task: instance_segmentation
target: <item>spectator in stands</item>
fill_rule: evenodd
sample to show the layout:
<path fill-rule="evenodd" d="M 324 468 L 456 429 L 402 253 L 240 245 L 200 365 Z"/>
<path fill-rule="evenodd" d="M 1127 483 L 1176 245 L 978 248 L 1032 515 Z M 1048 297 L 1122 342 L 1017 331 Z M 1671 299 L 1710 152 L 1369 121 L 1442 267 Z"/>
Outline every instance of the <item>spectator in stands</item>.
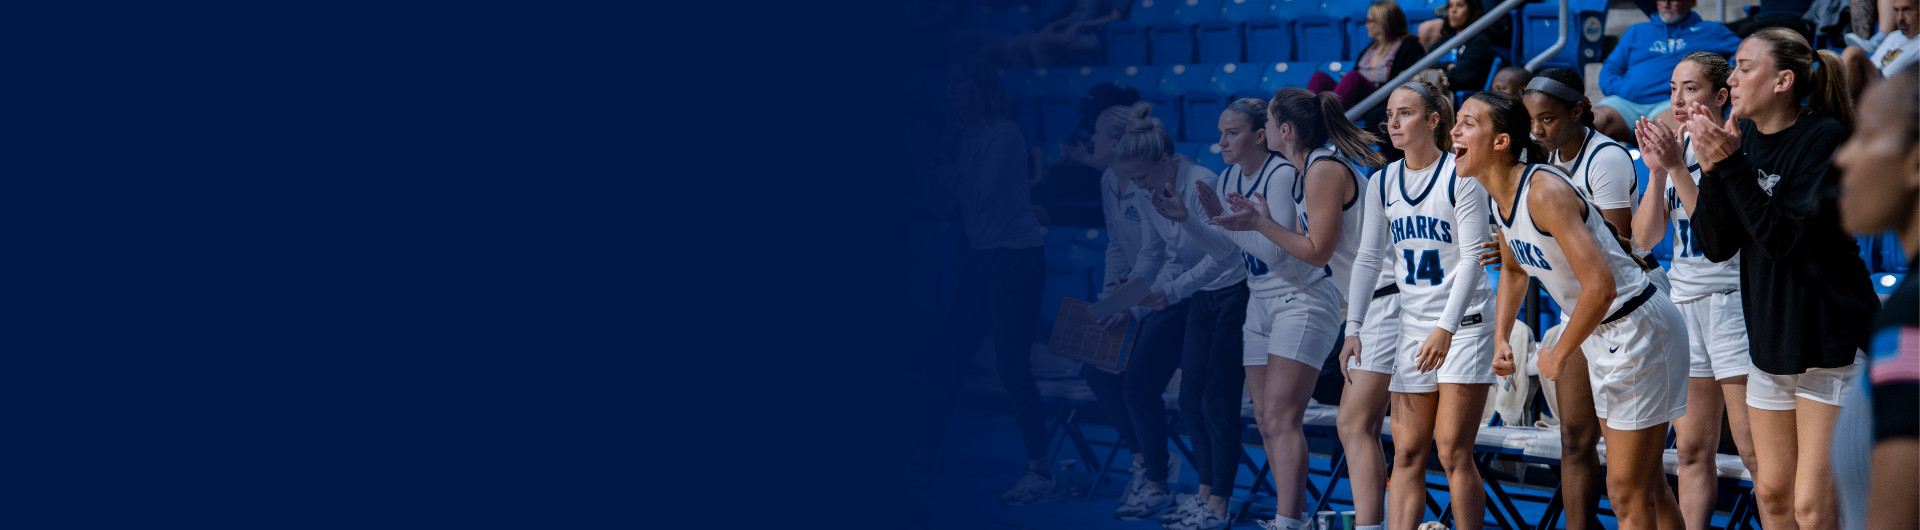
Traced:
<path fill-rule="evenodd" d="M 1508 66 L 1498 71 L 1492 81 L 1491 90 L 1508 94 L 1516 99 L 1520 99 L 1527 83 L 1531 81 L 1534 73 L 1521 66 Z"/>
<path fill-rule="evenodd" d="M 1432 49 L 1468 25 L 1481 18 L 1480 14 L 1487 13 L 1500 5 L 1502 0 L 1479 0 L 1476 4 L 1477 13 L 1458 26 L 1453 26 L 1448 14 L 1454 6 L 1448 5 L 1439 7 L 1434 10 L 1436 19 L 1425 21 L 1416 30 L 1423 47 Z M 1490 42 L 1505 46 L 1512 41 L 1512 24 L 1509 18 L 1504 16 L 1497 19 L 1483 34 L 1487 36 Z M 1451 32 L 1447 31 L 1448 26 L 1455 28 Z"/>
<path fill-rule="evenodd" d="M 1640 249 L 1649 251 L 1666 237 L 1669 220 L 1674 238 L 1668 293 L 1682 313 L 1688 330 L 1690 364 L 1686 415 L 1674 421 L 1678 466 L 1680 510 L 1689 530 L 1708 530 L 1719 490 L 1719 475 L 1715 455 L 1720 444 L 1723 413 L 1742 463 L 1751 473 L 1756 467 L 1745 399 L 1750 351 L 1745 331 L 1737 258 L 1715 264 L 1688 242 L 1692 241 L 1690 214 L 1695 206 L 1700 175 L 1690 141 L 1658 121 L 1643 119 L 1635 130 L 1648 171 L 1647 188 L 1634 215 L 1634 242 Z M 1687 120 L 1694 102 L 1707 107 L 1706 116 L 1717 123 L 1729 99 L 1726 81 L 1733 67 L 1719 54 L 1704 51 L 1688 54 L 1672 72 L 1671 97 L 1677 119 Z"/>
<path fill-rule="evenodd" d="M 1864 41 L 1859 43 L 1873 47 L 1868 49 L 1855 45 L 1848 46 L 1841 55 L 1842 63 L 1846 66 L 1852 96 L 1858 98 L 1869 85 L 1915 63 L 1920 61 L 1920 12 L 1916 12 L 1916 0 L 1888 0 L 1891 5 L 1893 23 L 1895 31 L 1886 33 L 1877 44 L 1871 41 Z"/>
<path fill-rule="evenodd" d="M 1857 398 L 1847 406 L 1868 405 L 1863 424 L 1835 433 L 1836 476 L 1843 469 L 1838 462 L 1845 456 L 1863 460 L 1866 480 L 1840 481 L 1842 502 L 1865 498 L 1864 511 L 1845 511 L 1848 528 L 1863 520 L 1867 529 L 1910 528 L 1920 516 L 1912 495 L 1920 485 L 1920 435 L 1915 412 L 1920 409 L 1920 342 L 1913 338 L 1920 333 L 1920 283 L 1908 276 L 1896 287 L 1875 322 L 1866 375 L 1854 380 L 1869 383 L 1870 405 Z M 1853 233 L 1878 233 L 1894 229 L 1911 264 L 1920 248 L 1920 142 L 1920 77 L 1910 68 L 1869 89 L 1861 103 L 1860 121 L 1851 138 L 1834 154 L 1833 166 L 1840 171 L 1840 213 L 1843 229 Z M 1842 437 L 1859 437 L 1871 440 L 1852 447 L 1843 446 Z M 1842 416 L 1853 416 L 1857 411 L 1843 409 Z"/>
<path fill-rule="evenodd" d="M 1833 478 L 1828 453 L 1841 397 L 1855 369 L 1856 352 L 1867 347 L 1872 317 L 1879 305 L 1854 236 L 1839 226 L 1837 180 L 1829 173 L 1833 154 L 1853 124 L 1853 108 L 1838 57 L 1826 50 L 1814 51 L 1799 33 L 1783 27 L 1757 31 L 1739 47 L 1731 77 L 1732 117 L 1724 126 L 1714 123 L 1704 106 L 1696 104 L 1685 126 L 1703 172 L 1692 225 L 1699 249 L 1716 263 L 1740 255 L 1740 280 L 1751 355 L 1747 397 L 1758 465 L 1754 480 L 1760 515 L 1765 528 L 1829 529 L 1839 527 Z"/>
<path fill-rule="evenodd" d="M 1727 27 L 1743 40 L 1758 31 L 1770 27 L 1784 27 L 1801 34 L 1803 39 L 1811 43 L 1814 39 L 1814 27 L 1804 17 L 1813 5 L 1813 0 L 1761 0 L 1756 10 L 1747 18 L 1725 23 Z"/>
<path fill-rule="evenodd" d="M 1706 51 L 1730 56 L 1739 45 L 1739 38 L 1722 24 L 1706 21 L 1694 10 L 1696 0 L 1658 0 L 1657 19 L 1629 27 L 1604 62 L 1599 79 L 1599 88 L 1606 96 L 1595 108 L 1594 129 L 1612 138 L 1634 143 L 1633 125 L 1643 118 L 1656 118 L 1672 127 L 1679 125 L 1673 121 L 1669 96 L 1669 77 L 1682 58 L 1695 51 Z"/>
<path fill-rule="evenodd" d="M 1044 279 L 1044 228 L 1033 214 L 1025 181 L 1026 163 L 1025 140 L 1017 125 L 1005 118 L 1004 98 L 996 71 L 983 60 L 976 59 L 950 66 L 947 78 L 948 106 L 953 123 L 944 138 L 951 164 L 929 194 L 935 197 L 936 211 L 957 209 L 968 244 L 958 267 L 954 329 L 949 333 L 952 363 L 947 382 L 951 390 L 941 396 L 949 401 L 963 380 L 981 338 L 991 337 L 997 359 L 996 372 L 1008 395 L 1029 461 L 1026 472 L 1015 488 L 1001 496 L 1007 504 L 1029 504 L 1055 498 L 1054 481 L 1045 466 L 1047 439 L 1043 407 L 1031 369 L 1030 357 Z"/>
<path fill-rule="evenodd" d="M 1366 29 L 1371 42 L 1358 54 L 1353 68 L 1336 83 L 1326 72 L 1317 72 L 1311 77 L 1307 89 L 1315 93 L 1331 91 L 1340 97 L 1345 108 L 1350 109 L 1377 90 L 1381 85 L 1399 75 L 1426 55 L 1426 49 L 1407 33 L 1405 16 L 1399 4 L 1393 0 L 1381 0 L 1370 4 L 1366 17 Z M 1365 129 L 1376 130 L 1385 119 L 1385 105 L 1377 105 L 1364 116 Z M 1382 144 L 1382 152 L 1386 159 L 1395 160 L 1402 156 L 1397 148 Z"/>
<path fill-rule="evenodd" d="M 1471 38 L 1464 44 L 1453 49 L 1441 62 L 1450 65 L 1445 68 L 1446 79 L 1453 89 L 1472 90 L 1485 85 L 1494 59 L 1492 29 Z M 1430 40 L 1423 36 L 1421 40 L 1428 49 L 1441 45 L 1484 15 L 1483 5 L 1472 0 L 1448 0 L 1444 15 L 1441 19 L 1421 25 L 1422 34 L 1426 35 L 1428 24 L 1434 24 L 1434 38 Z"/>

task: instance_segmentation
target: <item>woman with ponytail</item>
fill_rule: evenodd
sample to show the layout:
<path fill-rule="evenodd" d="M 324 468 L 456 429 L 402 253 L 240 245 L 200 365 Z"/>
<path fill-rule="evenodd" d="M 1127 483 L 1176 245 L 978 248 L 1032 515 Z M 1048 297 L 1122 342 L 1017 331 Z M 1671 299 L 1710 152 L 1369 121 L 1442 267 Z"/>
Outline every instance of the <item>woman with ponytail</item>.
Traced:
<path fill-rule="evenodd" d="M 1695 102 L 1684 126 L 1702 169 L 1692 228 L 1700 252 L 1717 263 L 1740 256 L 1740 284 L 1751 359 L 1746 396 L 1756 457 L 1755 491 L 1763 524 L 1768 529 L 1838 528 L 1838 508 L 1829 458 L 1799 456 L 1828 454 L 1840 400 L 1853 371 L 1856 352 L 1867 345 L 1869 327 L 1879 304 L 1854 237 L 1840 226 L 1836 205 L 1838 181 L 1830 173 L 1831 159 L 1854 122 L 1844 71 L 1831 51 L 1814 52 L 1799 32 L 1769 27 L 1744 40 L 1735 57 L 1735 68 L 1729 79 L 1733 119 L 1717 124 L 1707 106 Z"/>
<path fill-rule="evenodd" d="M 1672 244 L 1671 296 L 1686 322 L 1689 338 L 1688 414 L 1674 422 L 1678 460 L 1679 500 L 1688 530 L 1707 530 L 1716 504 L 1719 481 L 1715 455 L 1719 447 L 1723 412 L 1743 464 L 1751 472 L 1756 469 L 1746 399 L 1750 355 L 1739 283 L 1740 267 L 1738 256 L 1715 264 L 1700 252 L 1692 228 L 1692 214 L 1697 204 L 1701 174 L 1690 136 L 1677 134 L 1660 121 L 1642 117 L 1634 128 L 1649 174 L 1647 189 L 1634 216 L 1633 242 L 1642 250 L 1650 250 L 1665 237 L 1670 219 L 1674 240 Z M 1729 100 L 1727 81 L 1733 66 L 1720 54 L 1702 51 L 1686 55 L 1670 75 L 1670 102 L 1677 120 L 1686 121 L 1695 102 L 1706 106 L 1705 117 L 1717 124 Z"/>
<path fill-rule="evenodd" d="M 1388 165 L 1370 179 L 1364 195 L 1364 229 L 1349 289 L 1347 339 L 1342 360 L 1358 355 L 1344 366 L 1349 382 L 1340 407 L 1340 432 L 1353 482 L 1357 526 L 1367 530 L 1381 530 L 1381 520 L 1393 521 L 1392 530 L 1411 530 L 1420 523 L 1427 506 L 1423 488 L 1392 489 L 1387 518 L 1376 505 L 1385 487 L 1378 432 L 1389 390 L 1394 410 L 1394 480 L 1403 484 L 1424 482 L 1427 462 L 1436 445 L 1451 492 L 1452 511 L 1457 530 L 1480 530 L 1485 510 L 1484 483 L 1475 466 L 1473 448 L 1489 389 L 1496 379 L 1492 367 L 1495 341 L 1489 303 L 1493 296 L 1479 263 L 1479 245 L 1488 239 L 1487 194 L 1476 180 L 1457 176 L 1450 135 L 1454 110 L 1439 88 L 1420 81 L 1399 86 L 1387 100 L 1385 133 L 1407 156 Z M 1397 311 L 1388 333 L 1368 333 L 1381 315 Z M 1376 272 L 1386 272 L 1388 284 L 1371 295 L 1359 294 L 1374 286 Z M 1396 292 L 1384 305 L 1375 300 L 1388 291 Z"/>
<path fill-rule="evenodd" d="M 1677 309 L 1649 273 L 1650 263 L 1637 257 L 1575 185 L 1567 173 L 1554 165 L 1522 162 L 1546 160 L 1528 137 L 1528 110 L 1504 92 L 1477 92 L 1462 108 L 1453 135 L 1459 172 L 1480 181 L 1493 200 L 1494 218 L 1506 244 L 1500 247 L 1502 264 L 1519 267 L 1499 276 L 1494 336 L 1508 337 L 1532 276 L 1569 312 L 1559 342 L 1542 346 L 1537 354 L 1540 376 L 1560 382 L 1585 378 L 1607 451 L 1606 489 L 1622 530 L 1680 529 L 1682 522 L 1673 493 L 1665 484 L 1662 459 L 1668 423 L 1686 413 L 1687 344 L 1684 323 Z M 1506 341 L 1495 341 L 1494 371 L 1503 377 L 1514 373 L 1513 352 Z M 1583 374 L 1569 369 L 1574 358 L 1583 358 L 1588 366 Z"/>
<path fill-rule="evenodd" d="M 1190 302 L 1197 292 L 1230 290 L 1243 283 L 1244 273 L 1235 262 L 1212 259 L 1175 221 L 1148 213 L 1154 206 L 1138 198 L 1131 207 L 1139 213 L 1140 250 L 1131 263 L 1129 276 L 1148 283 L 1151 292 L 1137 307 L 1116 314 L 1116 326 L 1138 317 L 1141 329 L 1125 371 L 1113 374 L 1098 370 L 1088 373 L 1089 384 L 1104 404 L 1124 403 L 1105 408 L 1122 411 L 1113 420 L 1130 424 L 1123 430 L 1131 433 L 1135 459 L 1134 475 L 1113 517 L 1122 521 L 1156 518 L 1173 505 L 1174 495 L 1167 481 L 1170 458 L 1163 392 L 1182 359 Z M 1122 134 L 1115 145 L 1112 171 L 1139 189 L 1141 199 L 1175 197 L 1184 202 L 1198 201 L 1199 188 L 1218 181 L 1216 174 L 1181 157 L 1159 119 L 1150 116 L 1152 105 L 1143 101 L 1132 106 Z"/>
<path fill-rule="evenodd" d="M 1345 119 L 1339 97 L 1326 91 L 1317 95 L 1297 87 L 1279 90 L 1268 105 L 1264 136 L 1270 149 L 1279 153 L 1289 168 L 1298 167 L 1297 178 L 1284 178 L 1293 199 L 1270 207 L 1264 192 L 1254 192 L 1251 198 L 1236 191 L 1227 196 L 1234 213 L 1212 218 L 1207 222 L 1237 233 L 1233 240 L 1248 254 L 1253 275 L 1279 275 L 1272 297 L 1257 297 L 1249 303 L 1246 345 L 1247 378 L 1272 469 L 1278 501 L 1275 519 L 1259 523 L 1268 529 L 1298 530 L 1307 514 L 1301 493 L 1306 480 L 1308 450 L 1300 426 L 1317 374 L 1335 347 L 1340 323 L 1339 309 L 1358 244 L 1364 178 L 1352 163 L 1381 166 L 1380 155 L 1370 148 L 1378 140 Z"/>

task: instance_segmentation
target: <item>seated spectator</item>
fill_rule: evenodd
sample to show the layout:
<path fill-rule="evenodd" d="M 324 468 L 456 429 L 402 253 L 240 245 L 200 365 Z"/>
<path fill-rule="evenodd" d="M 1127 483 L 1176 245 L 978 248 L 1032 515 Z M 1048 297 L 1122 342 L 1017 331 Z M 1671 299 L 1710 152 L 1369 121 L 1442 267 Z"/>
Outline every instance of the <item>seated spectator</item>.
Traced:
<path fill-rule="evenodd" d="M 1724 24 L 1742 40 L 1762 29 L 1770 27 L 1783 27 L 1801 33 L 1807 42 L 1812 43 L 1815 39 L 1812 24 L 1803 18 L 1813 5 L 1813 0 L 1761 0 L 1758 7 L 1749 17 Z M 1672 72 L 1665 72 L 1661 75 L 1668 75 Z M 1730 51 L 1724 55 L 1731 55 Z"/>
<path fill-rule="evenodd" d="M 1449 5 L 1435 8 L 1434 13 L 1437 18 L 1423 22 L 1417 29 L 1418 37 L 1423 47 L 1432 49 L 1457 32 L 1478 19 L 1485 13 L 1499 5 L 1502 0 L 1478 0 L 1478 13 L 1455 27 L 1455 31 L 1446 31 L 1449 21 L 1448 10 L 1453 7 Z M 1512 24 L 1508 17 L 1500 17 L 1482 34 L 1487 36 L 1490 42 L 1505 46 L 1512 42 Z"/>
<path fill-rule="evenodd" d="M 1880 35 L 1877 45 L 1872 41 L 1863 41 L 1858 43 L 1873 47 L 1848 46 L 1841 55 L 1842 63 L 1847 71 L 1852 96 L 1858 101 L 1867 85 L 1888 77 L 1901 69 L 1920 61 L 1920 12 L 1916 12 L 1916 0 L 1890 0 L 1894 31 Z"/>
<path fill-rule="evenodd" d="M 1520 66 L 1509 66 L 1498 71 L 1492 81 L 1491 90 L 1508 94 L 1517 99 L 1521 99 L 1524 88 L 1533 77 L 1533 73 Z"/>
<path fill-rule="evenodd" d="M 1380 0 L 1370 5 L 1364 24 L 1371 42 L 1358 54 L 1353 68 L 1336 83 L 1326 72 L 1317 72 L 1310 78 L 1307 89 L 1315 93 L 1331 91 L 1341 98 L 1344 108 L 1350 109 L 1418 61 L 1426 54 L 1426 49 L 1407 33 L 1405 16 L 1398 3 L 1393 0 Z M 1385 105 L 1377 105 L 1363 117 L 1368 130 L 1376 130 L 1385 120 Z M 1390 160 L 1399 158 L 1398 150 L 1383 145 L 1383 153 Z"/>
<path fill-rule="evenodd" d="M 1473 90 L 1485 85 L 1494 56 L 1493 47 L 1495 28 L 1491 28 L 1450 51 L 1449 55 L 1440 61 L 1449 65 L 1444 67 L 1446 76 L 1451 86 L 1458 89 Z M 1449 0 L 1442 18 L 1436 21 L 1429 21 L 1434 29 L 1433 38 L 1427 38 L 1428 22 L 1421 25 L 1422 44 L 1430 49 L 1443 44 L 1483 16 L 1484 6 L 1473 0 Z"/>
<path fill-rule="evenodd" d="M 1657 20 L 1636 24 L 1628 28 L 1605 61 L 1599 76 L 1599 88 L 1606 96 L 1595 108 L 1594 128 L 1612 139 L 1634 139 L 1632 125 L 1642 118 L 1657 119 L 1672 127 L 1679 126 L 1672 118 L 1669 83 L 1673 70 L 1686 55 L 1698 51 L 1706 51 L 1726 56 L 1732 55 L 1740 46 L 1740 38 L 1721 24 L 1707 21 L 1693 11 L 1695 0 L 1658 0 Z"/>

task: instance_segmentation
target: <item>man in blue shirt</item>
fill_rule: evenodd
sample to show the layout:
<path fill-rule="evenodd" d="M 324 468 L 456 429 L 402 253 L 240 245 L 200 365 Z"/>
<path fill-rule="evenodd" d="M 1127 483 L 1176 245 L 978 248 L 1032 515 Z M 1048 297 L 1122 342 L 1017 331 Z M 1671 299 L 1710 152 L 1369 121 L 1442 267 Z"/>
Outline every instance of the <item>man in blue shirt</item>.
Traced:
<path fill-rule="evenodd" d="M 1634 138 L 1631 125 L 1643 117 L 1654 118 L 1675 127 L 1670 108 L 1669 84 L 1673 69 L 1688 54 L 1697 51 L 1708 51 L 1730 56 L 1737 50 L 1740 39 L 1723 24 L 1706 21 L 1693 10 L 1696 0 L 1657 0 L 1656 20 L 1634 25 L 1629 28 L 1606 59 L 1599 75 L 1599 89 L 1607 96 L 1595 106 L 1595 129 L 1617 141 L 1631 143 Z"/>

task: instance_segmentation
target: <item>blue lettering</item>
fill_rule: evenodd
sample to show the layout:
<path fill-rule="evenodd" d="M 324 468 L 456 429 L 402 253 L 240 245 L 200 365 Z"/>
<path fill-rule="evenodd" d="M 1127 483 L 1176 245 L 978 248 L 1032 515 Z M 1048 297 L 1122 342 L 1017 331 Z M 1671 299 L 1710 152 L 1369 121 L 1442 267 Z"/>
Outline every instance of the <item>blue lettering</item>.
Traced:
<path fill-rule="evenodd" d="M 1446 243 L 1452 244 L 1450 223 L 1443 221 L 1439 221 L 1440 235 L 1440 240 Z"/>

